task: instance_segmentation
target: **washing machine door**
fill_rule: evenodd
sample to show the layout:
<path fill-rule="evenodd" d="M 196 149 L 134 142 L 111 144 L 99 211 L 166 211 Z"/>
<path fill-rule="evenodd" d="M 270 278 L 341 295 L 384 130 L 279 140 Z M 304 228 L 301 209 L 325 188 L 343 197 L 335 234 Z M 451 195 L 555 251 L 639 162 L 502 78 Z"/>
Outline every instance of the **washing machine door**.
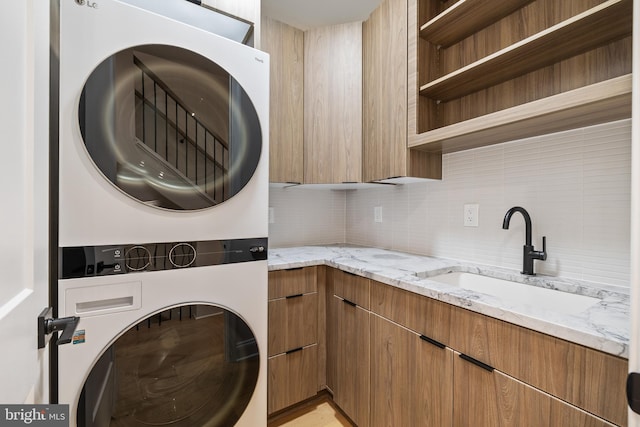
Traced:
<path fill-rule="evenodd" d="M 84 385 L 77 410 L 78 426 L 97 427 L 135 427 L 139 426 L 210 427 L 235 425 L 248 405 L 258 380 L 259 356 L 255 337 L 245 322 L 236 314 L 223 308 L 210 305 L 192 305 L 172 308 L 145 319 L 124 333 L 104 352 L 91 371 Z"/>
<path fill-rule="evenodd" d="M 78 108 L 79 126 L 87 153 L 103 177 L 125 194 L 145 204 L 172 210 L 199 210 L 217 205 L 236 195 L 250 180 L 258 164 L 262 147 L 262 136 L 257 112 L 245 91 L 229 73 L 210 59 L 192 51 L 169 45 L 144 45 L 125 49 L 107 58 L 94 69 L 84 85 Z"/>

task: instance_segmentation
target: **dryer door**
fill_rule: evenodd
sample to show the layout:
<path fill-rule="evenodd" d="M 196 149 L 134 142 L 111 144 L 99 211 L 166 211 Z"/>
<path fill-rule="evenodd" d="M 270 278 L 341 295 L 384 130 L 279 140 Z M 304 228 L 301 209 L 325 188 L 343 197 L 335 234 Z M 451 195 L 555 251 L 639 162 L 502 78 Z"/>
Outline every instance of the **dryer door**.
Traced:
<path fill-rule="evenodd" d="M 240 419 L 252 396 L 258 380 L 259 362 L 258 349 L 252 331 L 239 316 L 223 308 L 209 305 L 193 305 L 173 308 L 147 318 L 123 334 L 103 354 L 94 366 L 83 388 L 77 411 L 78 426 L 96 427 L 111 426 L 130 427 L 156 425 L 192 427 L 207 426 L 233 426 Z"/>
<path fill-rule="evenodd" d="M 85 83 L 79 103 L 79 125 L 86 150 L 101 174 L 123 193 L 146 204 L 173 210 L 196 210 L 212 207 L 229 199 L 239 192 L 250 180 L 258 164 L 262 147 L 262 136 L 257 112 L 245 91 L 227 71 L 204 56 L 179 47 L 164 45 L 143 45 L 123 50 L 107 58 L 94 69 Z"/>

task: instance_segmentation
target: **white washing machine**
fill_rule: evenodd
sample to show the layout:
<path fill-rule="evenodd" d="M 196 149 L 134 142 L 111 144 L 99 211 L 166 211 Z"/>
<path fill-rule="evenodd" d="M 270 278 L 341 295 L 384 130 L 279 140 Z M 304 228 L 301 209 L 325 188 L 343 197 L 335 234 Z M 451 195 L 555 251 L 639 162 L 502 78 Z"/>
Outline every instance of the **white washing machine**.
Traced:
<path fill-rule="evenodd" d="M 265 305 L 267 284 L 266 253 L 256 250 L 260 239 L 200 242 L 185 252 L 196 253 L 192 268 L 173 268 L 172 260 L 188 261 L 184 251 L 177 257 L 170 253 L 177 250 L 167 245 L 150 245 L 120 248 L 125 251 L 154 254 L 150 261 L 156 270 L 60 280 L 60 316 L 79 316 L 79 321 L 74 332 L 68 336 L 69 343 L 58 347 L 59 369 L 59 403 L 70 404 L 70 426 L 100 427 L 165 425 L 178 427 L 235 426 L 257 427 L 266 425 L 267 314 Z M 116 246 L 87 248 L 75 254 L 75 267 L 95 265 L 94 253 L 115 252 Z M 140 268 L 149 259 L 132 258 Z"/>
<path fill-rule="evenodd" d="M 169 13 L 156 13 L 142 7 L 147 0 L 60 0 L 59 59 L 59 199 L 57 317 L 78 316 L 75 332 L 62 335 L 58 349 L 58 402 L 70 404 L 71 426 L 266 426 L 268 131 L 269 55 L 175 18 Z M 184 1 L 185 8 L 197 11 L 201 7 Z"/>

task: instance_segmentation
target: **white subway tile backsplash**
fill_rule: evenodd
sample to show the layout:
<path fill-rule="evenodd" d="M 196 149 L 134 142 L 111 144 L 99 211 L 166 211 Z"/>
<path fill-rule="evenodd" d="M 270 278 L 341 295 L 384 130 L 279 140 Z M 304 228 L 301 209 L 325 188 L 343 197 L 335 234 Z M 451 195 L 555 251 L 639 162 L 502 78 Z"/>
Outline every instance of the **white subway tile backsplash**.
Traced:
<path fill-rule="evenodd" d="M 536 263 L 536 271 L 552 275 L 629 286 L 629 241 L 631 158 L 631 130 L 630 119 L 591 127 L 443 155 L 443 180 L 344 192 L 304 190 L 272 190 L 269 206 L 276 206 L 278 221 L 270 226 L 271 246 L 290 246 L 300 244 L 346 243 L 379 247 L 517 269 L 522 268 L 522 246 L 524 242 L 524 221 L 519 214 L 513 215 L 509 230 L 501 229 L 503 216 L 510 207 L 520 205 L 529 211 L 533 224 L 533 244 L 541 249 L 541 237 L 547 235 L 548 260 Z M 463 227 L 463 205 L 467 203 L 479 203 L 479 227 Z M 383 223 L 374 222 L 373 208 L 382 205 Z"/>
<path fill-rule="evenodd" d="M 275 223 L 269 225 L 269 244 L 273 247 L 286 247 L 316 244 L 326 244 L 345 243 L 345 220 L 346 192 L 340 191 L 305 189 L 293 187 L 285 188 L 270 187 L 269 206 L 274 208 L 275 218 Z"/>

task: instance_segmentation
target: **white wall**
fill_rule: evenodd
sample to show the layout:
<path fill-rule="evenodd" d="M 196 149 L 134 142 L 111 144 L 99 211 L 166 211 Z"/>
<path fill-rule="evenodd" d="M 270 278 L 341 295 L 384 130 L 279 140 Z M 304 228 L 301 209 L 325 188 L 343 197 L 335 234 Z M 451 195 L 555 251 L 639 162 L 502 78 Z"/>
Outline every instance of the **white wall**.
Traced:
<path fill-rule="evenodd" d="M 513 215 L 510 230 L 501 230 L 502 220 L 508 208 L 519 205 L 527 209 L 532 218 L 534 246 L 541 250 L 541 236 L 547 235 L 548 260 L 544 262 L 535 261 L 537 271 L 552 275 L 629 286 L 630 158 L 631 152 L 630 119 L 617 122 L 445 155 L 443 159 L 443 180 L 439 181 L 346 192 L 345 243 L 372 246 L 518 269 L 522 268 L 522 246 L 524 242 L 524 221 L 519 214 Z M 287 199 L 272 193 L 271 204 L 281 211 L 289 210 L 296 231 L 304 244 L 322 244 L 326 241 L 315 240 L 325 236 L 332 220 L 336 229 L 341 227 L 336 204 L 319 229 L 310 218 L 319 216 L 319 206 L 293 193 Z M 479 203 L 479 228 L 463 227 L 463 207 L 465 203 Z M 294 236 L 286 236 L 287 228 L 271 226 L 270 233 L 271 246 L 291 246 L 295 244 Z M 374 206 L 383 207 L 383 223 L 374 223 Z M 307 226 L 315 231 L 301 232 Z"/>

